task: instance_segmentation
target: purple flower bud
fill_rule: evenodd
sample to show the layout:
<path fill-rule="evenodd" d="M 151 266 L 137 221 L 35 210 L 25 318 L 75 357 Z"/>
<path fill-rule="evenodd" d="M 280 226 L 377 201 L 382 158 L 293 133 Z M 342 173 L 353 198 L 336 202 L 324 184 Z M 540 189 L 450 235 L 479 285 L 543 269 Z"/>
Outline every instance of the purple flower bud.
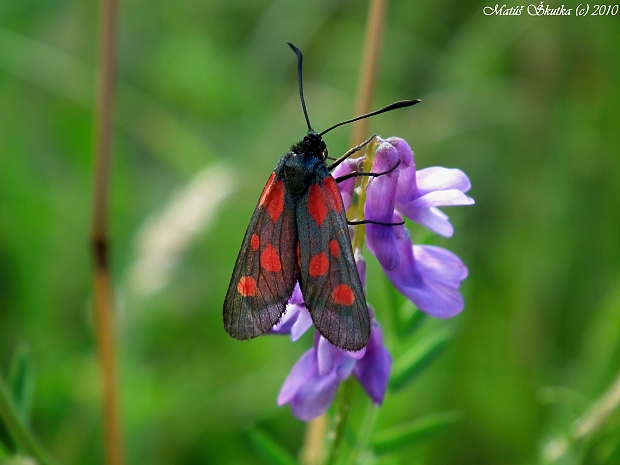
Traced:
<path fill-rule="evenodd" d="M 389 137 L 386 141 L 395 148 L 399 155 L 400 162 L 399 169 L 399 177 L 396 198 L 396 202 L 405 203 L 413 200 L 417 197 L 416 168 L 413 152 L 407 142 L 400 138 L 396 137 Z"/>

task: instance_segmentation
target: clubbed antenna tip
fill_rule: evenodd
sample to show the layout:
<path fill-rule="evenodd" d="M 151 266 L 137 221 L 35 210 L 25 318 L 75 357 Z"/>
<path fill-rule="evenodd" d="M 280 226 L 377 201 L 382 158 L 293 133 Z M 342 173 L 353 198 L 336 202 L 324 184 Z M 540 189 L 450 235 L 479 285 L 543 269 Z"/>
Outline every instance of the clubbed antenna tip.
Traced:
<path fill-rule="evenodd" d="M 386 112 L 397 109 L 412 106 L 422 101 L 419 99 L 412 100 L 403 100 L 395 102 L 382 108 L 366 114 L 344 121 L 337 124 L 321 132 L 318 136 L 321 136 L 337 127 L 359 120 L 363 119 Z"/>

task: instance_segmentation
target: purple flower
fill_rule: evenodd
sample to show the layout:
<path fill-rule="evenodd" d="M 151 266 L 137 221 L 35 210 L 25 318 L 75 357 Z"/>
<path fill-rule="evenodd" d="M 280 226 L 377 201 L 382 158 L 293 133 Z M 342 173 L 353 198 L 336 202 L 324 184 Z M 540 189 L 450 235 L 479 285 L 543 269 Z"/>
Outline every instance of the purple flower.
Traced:
<path fill-rule="evenodd" d="M 382 331 L 371 310 L 371 333 L 369 341 L 365 348 L 355 352 L 349 352 L 334 346 L 316 331 L 313 347 L 302 355 L 289 374 L 282 387 L 278 399 L 278 405 L 289 403 L 293 414 L 301 420 L 307 421 L 323 414 L 331 405 L 340 382 L 346 379 L 353 373 L 374 404 L 381 404 L 384 398 L 391 368 L 391 357 L 383 342 Z M 281 334 L 290 332 L 292 341 L 298 339 L 311 325 L 311 319 L 298 286 L 296 286 L 282 320 L 272 329 L 273 333 Z M 356 254 L 355 259 L 362 284 L 365 285 L 366 265 L 362 255 Z"/>
<path fill-rule="evenodd" d="M 385 143 L 392 146 L 398 153 L 401 163 L 398 170 L 399 174 L 397 184 L 396 209 L 404 216 L 445 237 L 451 237 L 453 233 L 453 228 L 446 215 L 436 208 L 440 206 L 474 205 L 474 199 L 464 194 L 472 187 L 469 179 L 461 170 L 438 167 L 432 167 L 416 171 L 413 153 L 408 144 L 402 138 L 392 137 L 387 139 Z M 381 197 L 386 195 L 369 184 L 368 198 L 374 195 Z M 375 161 L 389 155 L 382 152 L 382 148 L 389 150 L 381 144 L 378 148 Z M 374 194 L 370 193 L 375 190 Z"/>
<path fill-rule="evenodd" d="M 367 189 L 365 208 L 365 219 L 375 222 L 366 225 L 367 242 L 369 249 L 377 258 L 392 283 L 420 309 L 434 316 L 443 318 L 457 315 L 463 309 L 463 300 L 458 290 L 460 283 L 467 275 L 467 269 L 456 255 L 442 248 L 427 246 L 412 246 L 408 231 L 402 226 L 388 226 L 375 223 L 400 223 L 404 216 L 446 237 L 453 235 L 453 228 L 446 215 L 435 207 L 441 206 L 468 205 L 475 202 L 464 193 L 471 187 L 468 177 L 461 170 L 434 167 L 417 171 L 412 151 L 404 140 L 395 137 L 380 141 L 372 167 L 373 172 L 382 173 L 398 165 L 391 173 L 370 179 Z"/>
<path fill-rule="evenodd" d="M 391 357 L 383 342 L 382 331 L 373 317 L 370 340 L 365 348 L 356 352 L 347 352 L 332 345 L 316 331 L 313 347 L 304 353 L 292 369 L 282 387 L 278 397 L 278 405 L 289 404 L 294 415 L 301 420 L 308 421 L 325 413 L 333 401 L 339 384 L 353 373 L 375 405 L 381 404 L 384 398 L 391 367 Z"/>

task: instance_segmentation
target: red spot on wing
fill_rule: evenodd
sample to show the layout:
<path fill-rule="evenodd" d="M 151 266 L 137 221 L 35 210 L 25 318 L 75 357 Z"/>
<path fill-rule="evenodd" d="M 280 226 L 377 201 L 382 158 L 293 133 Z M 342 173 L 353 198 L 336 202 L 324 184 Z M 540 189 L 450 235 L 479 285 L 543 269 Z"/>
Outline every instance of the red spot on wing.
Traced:
<path fill-rule="evenodd" d="M 338 284 L 333 290 L 331 294 L 332 300 L 337 304 L 349 306 L 354 302 L 355 298 L 354 294 L 351 288 L 347 285 L 343 284 Z"/>
<path fill-rule="evenodd" d="M 301 264 L 300 251 L 300 246 L 299 242 L 297 243 L 296 252 L 297 260 L 298 264 Z"/>
<path fill-rule="evenodd" d="M 284 188 L 282 180 L 279 179 L 274 182 L 275 173 L 272 173 L 262 194 L 259 200 L 259 206 L 263 206 L 267 211 L 274 223 L 276 222 L 283 210 L 284 204 Z"/>
<path fill-rule="evenodd" d="M 263 251 L 260 256 L 260 262 L 261 266 L 264 271 L 277 272 L 281 271 L 281 265 L 280 258 L 274 247 L 270 243 Z"/>
<path fill-rule="evenodd" d="M 322 252 L 311 258 L 308 269 L 310 276 L 315 277 L 321 276 L 326 274 L 329 268 L 329 262 L 327 256 Z"/>
<path fill-rule="evenodd" d="M 338 242 L 334 239 L 332 239 L 329 244 L 329 248 L 332 255 L 336 258 L 338 258 L 339 252 L 339 247 Z"/>
<path fill-rule="evenodd" d="M 259 245 L 260 243 L 258 235 L 255 233 L 253 234 L 252 234 L 250 243 L 251 247 L 254 251 L 258 250 Z"/>
<path fill-rule="evenodd" d="M 332 176 L 328 176 L 323 180 L 323 185 L 325 194 L 329 207 L 336 211 L 338 214 L 342 211 L 344 207 L 341 194 L 336 182 Z"/>
<path fill-rule="evenodd" d="M 237 285 L 237 290 L 241 295 L 245 297 L 254 296 L 256 293 L 257 284 L 254 278 L 247 276 L 243 276 L 239 281 Z"/>
<path fill-rule="evenodd" d="M 323 195 L 321 186 L 317 183 L 313 183 L 310 188 L 308 198 L 308 211 L 312 218 L 314 219 L 318 226 L 321 226 L 327 215 L 328 209 Z"/>

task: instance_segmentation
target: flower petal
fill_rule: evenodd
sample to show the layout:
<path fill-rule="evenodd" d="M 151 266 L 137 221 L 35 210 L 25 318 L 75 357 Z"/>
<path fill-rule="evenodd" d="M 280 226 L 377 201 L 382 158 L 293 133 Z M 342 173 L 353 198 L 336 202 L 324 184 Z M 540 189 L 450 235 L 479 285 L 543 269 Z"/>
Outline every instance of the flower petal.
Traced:
<path fill-rule="evenodd" d="M 381 265 L 386 270 L 392 270 L 398 267 L 401 260 L 401 256 L 395 227 L 372 224 L 369 223 L 365 225 L 366 237 L 366 241 L 369 249 L 377 259 Z M 402 221 L 402 217 L 395 211 L 390 220 L 392 222 L 397 223 Z"/>
<path fill-rule="evenodd" d="M 407 203 L 415 199 L 418 195 L 416 179 L 416 168 L 413 151 L 405 140 L 397 137 L 390 137 L 385 141 L 392 145 L 398 152 L 400 161 L 399 170 L 399 176 L 396 197 L 397 202 Z"/>
<path fill-rule="evenodd" d="M 391 369 L 392 359 L 387 349 L 383 343 L 383 337 L 381 329 L 378 323 L 373 318 L 372 330 L 370 340 L 366 347 L 366 353 L 364 357 L 355 364 L 354 374 L 368 395 L 371 399 L 373 403 L 380 405 L 383 401 L 387 387 L 388 382 Z"/>
<path fill-rule="evenodd" d="M 449 286 L 441 285 L 433 281 L 421 280 L 416 286 L 404 287 L 401 291 L 405 295 L 421 310 L 437 318 L 450 318 L 460 313 L 464 306 L 464 301 L 462 295 L 455 289 Z"/>
<path fill-rule="evenodd" d="M 294 366 L 284 383 L 278 396 L 277 402 L 279 406 L 289 403 L 293 414 L 298 418 L 304 421 L 308 421 L 321 415 L 327 410 L 333 401 L 340 381 L 335 370 L 330 371 L 324 377 L 319 373 L 316 346 L 306 352 L 302 356 Z"/>
<path fill-rule="evenodd" d="M 363 347 L 363 348 L 357 351 L 344 351 L 345 355 L 349 358 L 353 359 L 354 360 L 358 360 L 364 357 L 366 351 L 366 347 Z"/>
<path fill-rule="evenodd" d="M 398 182 L 399 170 L 397 168 L 389 173 L 374 177 L 369 180 L 366 193 L 366 199 L 364 207 L 364 217 L 368 220 L 383 222 L 390 222 L 393 215 L 395 203 L 395 196 Z M 382 142 L 376 152 L 376 156 L 373 162 L 372 168 L 372 172 L 377 173 L 383 173 L 395 167 L 398 163 L 399 158 L 398 153 L 394 147 L 386 142 Z"/>
<path fill-rule="evenodd" d="M 270 333 L 275 334 L 290 334 L 293 327 L 297 321 L 299 316 L 303 311 L 307 311 L 304 305 L 288 303 L 286 309 L 279 322 L 275 325 L 274 325 L 270 331 Z"/>
<path fill-rule="evenodd" d="M 416 169 L 414 164 L 408 167 L 400 167 L 398 183 L 397 185 L 396 200 L 398 202 L 404 203 L 412 201 L 418 196 L 418 191 L 416 185 Z"/>
<path fill-rule="evenodd" d="M 326 339 L 320 335 L 315 338 L 315 347 L 317 355 L 317 364 L 319 375 L 324 376 L 328 376 L 331 372 L 335 372 L 338 378 L 342 380 L 348 378 L 354 367 L 356 359 L 363 357 L 366 348 L 356 352 L 351 352 L 345 351 L 333 345 Z M 317 330 L 316 334 L 319 334 Z"/>
<path fill-rule="evenodd" d="M 385 141 L 394 147 L 398 152 L 401 163 L 401 167 L 408 167 L 413 165 L 415 167 L 414 155 L 412 150 L 409 145 L 404 139 L 397 137 L 388 137 Z"/>
<path fill-rule="evenodd" d="M 470 180 L 464 172 L 458 169 L 450 169 L 442 167 L 430 167 L 418 171 L 416 175 L 417 186 L 419 195 L 421 196 L 433 191 L 441 190 L 456 189 L 462 192 L 467 192 L 471 186 Z"/>
<path fill-rule="evenodd" d="M 334 372 L 327 376 L 315 378 L 313 375 L 313 379 L 299 389 L 289 403 L 293 414 L 302 421 L 309 421 L 325 413 L 333 401 L 339 384 L 339 380 Z"/>
<path fill-rule="evenodd" d="M 364 158 L 349 158 L 345 160 L 335 168 L 331 174 L 335 179 L 360 170 L 360 165 Z M 356 181 L 356 177 L 351 178 L 340 182 L 339 181 L 338 186 L 343 200 L 345 211 L 349 209 L 351 205 Z"/>
<path fill-rule="evenodd" d="M 292 334 L 291 340 L 294 341 L 298 339 L 307 329 L 302 330 L 308 318 L 310 318 L 308 310 L 306 309 L 302 294 L 298 283 L 297 283 L 287 304 L 286 309 L 279 322 L 271 328 L 270 334 Z M 295 331 L 297 335 L 293 336 L 293 331 Z"/>
<path fill-rule="evenodd" d="M 439 251 L 434 248 L 430 250 L 425 246 L 411 246 L 408 231 L 403 228 L 404 234 L 399 234 L 399 241 L 402 257 L 400 265 L 396 270 L 386 271 L 388 277 L 399 291 L 411 300 L 419 309 L 436 317 L 443 318 L 454 316 L 462 311 L 464 304 L 463 299 L 458 290 L 461 281 L 460 276 L 465 277 L 467 272 L 459 258 L 447 251 Z M 415 255 L 416 251 L 421 257 L 421 264 L 417 263 Z M 456 267 L 456 271 L 452 270 Z"/>
<path fill-rule="evenodd" d="M 344 355 L 342 359 L 340 364 L 336 368 L 336 375 L 339 380 L 344 380 L 348 378 L 356 365 L 356 360 L 347 356 L 343 354 Z"/>
<path fill-rule="evenodd" d="M 317 371 L 314 347 L 305 352 L 292 368 L 282 387 L 278 396 L 277 403 L 280 406 L 289 402 L 300 388 L 309 382 L 313 372 Z"/>
<path fill-rule="evenodd" d="M 328 374 L 333 369 L 334 365 L 334 352 L 332 349 L 334 346 L 329 343 L 323 336 L 319 336 L 318 342 L 316 345 L 317 359 L 317 363 L 318 371 L 319 375 L 324 376 Z"/>
<path fill-rule="evenodd" d="M 289 303 L 305 305 L 305 302 L 300 287 L 299 282 L 297 282 L 295 286 L 291 296 L 289 300 Z"/>
<path fill-rule="evenodd" d="M 419 271 L 434 281 L 440 284 L 457 288 L 460 286 L 461 281 L 465 279 L 468 274 L 468 270 L 461 260 L 457 255 L 446 249 L 435 246 L 419 246 L 413 245 L 413 252 L 416 262 L 416 266 Z"/>
<path fill-rule="evenodd" d="M 290 330 L 291 337 L 291 341 L 295 341 L 299 339 L 312 325 L 312 319 L 310 314 L 304 305 L 303 310 L 298 312 L 297 318 Z"/>
<path fill-rule="evenodd" d="M 449 206 L 470 205 L 475 203 L 473 199 L 460 191 L 456 189 L 447 189 L 449 190 L 432 191 L 416 199 L 408 204 L 409 208 L 420 209 L 441 206 Z"/>
<path fill-rule="evenodd" d="M 438 234 L 445 237 L 452 237 L 454 230 L 446 215 L 435 207 L 422 209 L 411 208 L 409 204 L 399 205 L 398 206 L 398 211 L 404 216 Z"/>

